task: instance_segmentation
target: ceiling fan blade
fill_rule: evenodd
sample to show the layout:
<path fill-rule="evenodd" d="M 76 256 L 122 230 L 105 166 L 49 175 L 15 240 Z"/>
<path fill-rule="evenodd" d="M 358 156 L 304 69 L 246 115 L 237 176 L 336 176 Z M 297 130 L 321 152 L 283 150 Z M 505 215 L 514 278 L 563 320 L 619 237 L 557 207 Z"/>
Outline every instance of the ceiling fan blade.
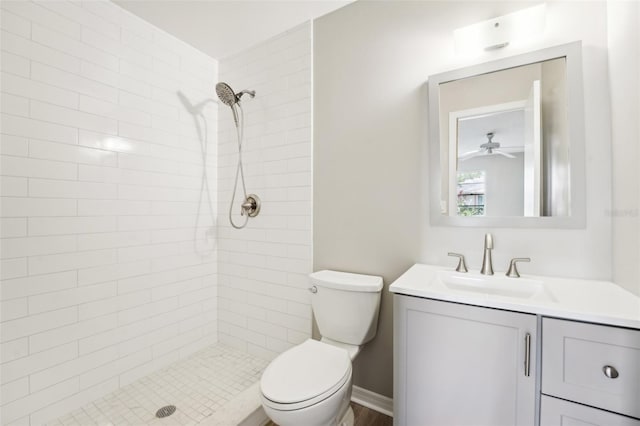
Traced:
<path fill-rule="evenodd" d="M 495 151 L 494 149 L 494 154 L 498 154 L 508 158 L 513 159 L 517 157 L 513 155 L 505 152 L 501 150 L 496 149 Z"/>
<path fill-rule="evenodd" d="M 474 152 L 470 152 L 463 155 L 465 156 L 461 156 L 457 159 L 462 162 L 478 157 L 486 155 L 481 152 L 483 151 L 472 151 Z"/>
<path fill-rule="evenodd" d="M 524 146 L 522 145 L 518 146 L 500 146 L 500 148 L 498 148 L 504 152 L 511 153 L 516 153 L 523 152 L 524 150 Z"/>
<path fill-rule="evenodd" d="M 461 159 L 472 156 L 476 156 L 478 154 L 483 152 L 483 150 L 475 150 L 473 151 L 469 151 L 462 154 L 457 157 L 460 159 Z"/>

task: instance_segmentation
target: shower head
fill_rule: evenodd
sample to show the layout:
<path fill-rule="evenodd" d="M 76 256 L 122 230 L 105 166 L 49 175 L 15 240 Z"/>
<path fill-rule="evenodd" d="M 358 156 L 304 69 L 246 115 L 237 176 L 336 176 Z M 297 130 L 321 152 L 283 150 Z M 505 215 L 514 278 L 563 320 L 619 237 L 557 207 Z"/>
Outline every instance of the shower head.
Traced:
<path fill-rule="evenodd" d="M 229 85 L 223 82 L 216 83 L 216 92 L 220 100 L 226 105 L 232 107 L 238 102 L 239 98 L 234 92 Z"/>
<path fill-rule="evenodd" d="M 227 106 L 231 106 L 237 103 L 244 94 L 248 94 L 251 98 L 255 97 L 255 91 L 243 90 L 236 94 L 231 87 L 227 84 L 223 82 L 216 83 L 216 92 L 220 100 Z"/>
<path fill-rule="evenodd" d="M 221 102 L 230 107 L 232 110 L 235 124 L 238 126 L 238 114 L 236 110 L 236 105 L 244 94 L 249 94 L 252 98 L 255 97 L 255 91 L 243 90 L 237 94 L 233 90 L 229 85 L 223 82 L 216 83 L 216 92 Z"/>
<path fill-rule="evenodd" d="M 216 92 L 219 98 L 223 103 L 231 108 L 233 115 L 235 125 L 238 127 L 238 114 L 236 108 L 239 98 L 234 92 L 229 85 L 223 82 L 216 83 Z"/>

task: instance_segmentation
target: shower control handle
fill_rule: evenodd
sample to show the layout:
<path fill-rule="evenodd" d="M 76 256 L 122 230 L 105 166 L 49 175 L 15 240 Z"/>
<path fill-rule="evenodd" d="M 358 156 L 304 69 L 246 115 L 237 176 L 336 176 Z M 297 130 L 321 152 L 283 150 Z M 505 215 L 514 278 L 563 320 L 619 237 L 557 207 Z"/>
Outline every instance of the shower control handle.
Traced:
<path fill-rule="evenodd" d="M 254 205 L 255 204 L 250 202 L 246 202 L 241 205 L 241 215 L 245 215 L 245 211 L 249 211 L 253 209 Z"/>
<path fill-rule="evenodd" d="M 261 200 L 257 195 L 253 194 L 248 194 L 244 202 L 241 206 L 241 215 L 247 214 L 249 217 L 253 217 L 257 216 L 260 211 L 261 205 Z"/>

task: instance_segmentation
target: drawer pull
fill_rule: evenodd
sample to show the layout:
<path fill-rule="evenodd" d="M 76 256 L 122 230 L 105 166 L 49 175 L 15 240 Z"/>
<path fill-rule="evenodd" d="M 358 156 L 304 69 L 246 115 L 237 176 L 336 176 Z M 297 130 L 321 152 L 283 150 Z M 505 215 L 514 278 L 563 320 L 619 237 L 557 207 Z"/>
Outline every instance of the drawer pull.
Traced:
<path fill-rule="evenodd" d="M 525 376 L 529 377 L 530 375 L 530 371 L 531 341 L 531 337 L 530 333 L 526 333 L 525 340 L 525 361 L 524 366 L 525 372 Z"/>
<path fill-rule="evenodd" d="M 606 365 L 603 367 L 603 371 L 606 377 L 613 379 L 617 378 L 619 375 L 619 374 L 616 368 L 612 366 Z"/>

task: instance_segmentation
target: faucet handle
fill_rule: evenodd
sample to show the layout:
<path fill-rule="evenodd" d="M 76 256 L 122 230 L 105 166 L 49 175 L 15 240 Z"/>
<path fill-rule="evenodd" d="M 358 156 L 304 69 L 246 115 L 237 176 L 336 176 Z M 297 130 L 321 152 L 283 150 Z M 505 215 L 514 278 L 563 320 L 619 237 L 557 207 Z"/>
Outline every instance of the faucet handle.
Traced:
<path fill-rule="evenodd" d="M 456 269 L 457 272 L 461 272 L 465 273 L 468 272 L 467 265 L 466 267 L 465 259 L 464 255 L 457 253 L 449 252 L 448 255 L 449 256 L 460 258 L 457 266 Z"/>
<path fill-rule="evenodd" d="M 508 270 L 505 275 L 508 277 L 518 278 L 521 276 L 520 275 L 517 268 L 517 262 L 529 262 L 532 260 L 529 258 L 513 258 L 510 262 Z"/>

